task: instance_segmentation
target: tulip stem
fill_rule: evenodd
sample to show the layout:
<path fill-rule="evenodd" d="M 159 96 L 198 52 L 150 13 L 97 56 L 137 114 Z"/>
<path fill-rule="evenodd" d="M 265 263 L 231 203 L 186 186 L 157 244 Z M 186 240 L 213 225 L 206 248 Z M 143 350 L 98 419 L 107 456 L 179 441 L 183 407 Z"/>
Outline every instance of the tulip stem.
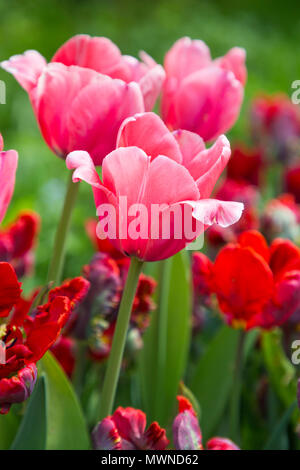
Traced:
<path fill-rule="evenodd" d="M 74 207 L 79 188 L 79 183 L 73 183 L 72 180 L 72 173 L 71 171 L 69 179 L 66 193 L 63 207 L 59 223 L 56 232 L 52 256 L 51 262 L 50 262 L 47 280 L 47 284 L 52 281 L 54 286 L 58 284 L 61 280 L 62 272 L 64 264 L 65 256 L 65 251 L 66 239 L 70 226 L 72 212 Z"/>
<path fill-rule="evenodd" d="M 230 406 L 230 437 L 235 443 L 239 443 L 240 439 L 240 420 L 241 402 L 242 380 L 243 356 L 246 333 L 242 329 L 239 333 L 238 343 L 237 345 L 233 379 L 231 399 Z"/>
<path fill-rule="evenodd" d="M 108 416 L 112 413 L 116 390 L 119 377 L 127 333 L 129 323 L 134 299 L 143 262 L 132 256 L 125 286 L 122 297 L 119 309 L 116 326 L 113 338 L 112 347 L 110 353 L 104 380 L 104 384 L 101 397 L 100 412 L 100 420 Z"/>

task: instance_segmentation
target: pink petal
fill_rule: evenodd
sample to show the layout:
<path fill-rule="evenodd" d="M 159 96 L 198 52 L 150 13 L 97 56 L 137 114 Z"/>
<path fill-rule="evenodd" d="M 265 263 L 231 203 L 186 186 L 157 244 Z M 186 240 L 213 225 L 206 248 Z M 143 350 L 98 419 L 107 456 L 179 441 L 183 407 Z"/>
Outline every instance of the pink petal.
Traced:
<path fill-rule="evenodd" d="M 120 128 L 117 139 L 117 147 L 123 147 L 136 146 L 144 150 L 145 153 L 153 159 L 159 155 L 164 155 L 176 161 L 181 162 L 182 160 L 182 156 L 178 145 L 173 136 L 160 118 L 154 113 L 147 113 L 139 114 L 125 120 Z"/>
<path fill-rule="evenodd" d="M 154 159 L 151 163 L 145 188 L 143 199 L 147 205 L 155 203 L 158 204 L 165 203 L 171 205 L 175 203 L 184 201 L 187 199 L 197 201 L 199 198 L 199 193 L 196 185 L 193 179 L 187 169 L 173 160 L 161 155 Z"/>
<path fill-rule="evenodd" d="M 1 67 L 5 70 L 12 74 L 19 83 L 28 93 L 36 86 L 38 79 L 47 63 L 44 57 L 35 50 L 27 50 L 24 54 L 20 55 L 16 55 L 12 56 L 9 60 L 1 62 Z"/>
<path fill-rule="evenodd" d="M 174 130 L 173 134 L 176 140 L 179 145 L 182 156 L 182 164 L 188 168 L 189 162 L 191 162 L 195 156 L 196 156 L 202 151 L 206 149 L 205 144 L 203 140 L 199 135 L 185 130 L 179 129 L 175 131 Z"/>
<path fill-rule="evenodd" d="M 122 58 L 119 48 L 111 41 L 107 38 L 103 37 L 93 37 L 83 34 L 79 34 L 71 38 L 62 45 L 55 54 L 51 61 L 62 63 L 68 66 L 75 65 L 92 69 L 103 74 L 109 75 L 114 69 L 118 68 Z"/>
<path fill-rule="evenodd" d="M 237 47 L 233 47 L 235 48 L 230 49 L 226 55 L 215 60 L 214 63 L 221 67 L 225 69 L 230 70 L 234 73 L 236 79 L 240 81 L 242 85 L 245 85 L 247 78 L 247 70 L 245 64 L 246 57 L 246 53 L 245 49 Z"/>
<path fill-rule="evenodd" d="M 66 161 L 66 165 L 69 170 L 75 170 L 72 177 L 74 184 L 82 180 L 86 182 L 92 186 L 100 188 L 102 185 L 100 178 L 96 170 L 93 162 L 88 152 L 82 151 L 74 151 L 67 155 Z"/>
<path fill-rule="evenodd" d="M 39 81 L 37 89 L 32 98 L 33 103 L 43 136 L 52 150 L 63 158 L 72 150 L 83 150 L 88 151 L 96 165 L 100 164 L 105 155 L 115 148 L 117 133 L 120 125 L 124 119 L 133 114 L 144 110 L 143 99 L 138 85 L 133 83 L 127 84 L 120 80 L 114 80 L 109 77 L 98 73 L 90 69 L 74 66 L 67 67 L 62 64 L 52 63 L 44 71 Z"/>
<path fill-rule="evenodd" d="M 16 172 L 18 161 L 18 153 L 14 150 L 0 152 L 0 223 L 4 217 L 14 191 L 15 179 Z"/>
<path fill-rule="evenodd" d="M 237 222 L 240 218 L 242 214 L 244 207 L 243 203 L 228 201 L 220 201 L 213 199 L 203 199 L 197 202 L 193 201 L 186 201 L 186 203 L 193 207 L 193 217 L 198 220 L 206 226 L 212 225 L 216 223 L 222 227 L 227 227 Z"/>
<path fill-rule="evenodd" d="M 99 450 L 121 450 L 121 438 L 118 432 L 118 430 L 114 422 L 111 417 L 107 417 L 97 424 L 95 428 L 92 433 L 92 437 L 93 445 L 94 449 Z"/>
<path fill-rule="evenodd" d="M 199 40 L 192 40 L 188 37 L 184 37 L 175 42 L 175 43 L 165 56 L 164 67 L 168 77 L 176 78 L 180 82 L 185 77 L 207 66 L 211 63 L 211 58 L 209 49 L 203 41 Z"/>
<path fill-rule="evenodd" d="M 69 113 L 68 127 L 70 134 L 70 150 L 83 149 L 89 151 L 96 165 L 100 165 L 104 157 L 116 147 L 116 141 L 119 128 L 123 120 L 136 113 L 144 111 L 143 99 L 139 87 L 136 83 L 132 82 L 128 84 L 120 80 L 115 80 L 108 78 L 108 79 L 93 83 L 81 91 L 72 103 Z"/>
<path fill-rule="evenodd" d="M 108 79 L 108 78 L 94 71 L 74 66 L 67 67 L 62 64 L 52 63 L 45 68 L 38 82 L 37 88 L 33 90 L 31 97 L 32 103 L 44 138 L 51 149 L 58 155 L 64 158 L 71 150 L 88 150 L 80 147 L 74 148 L 70 148 L 70 130 L 68 127 L 68 118 L 73 100 L 78 96 L 79 92 L 83 92 L 86 86 L 94 81 L 99 83 Z"/>
<path fill-rule="evenodd" d="M 202 435 L 197 418 L 190 410 L 186 410 L 186 411 L 179 413 L 176 417 L 173 423 L 173 435 L 174 445 L 176 450 L 202 450 Z"/>
<path fill-rule="evenodd" d="M 216 182 L 227 163 L 231 154 L 229 140 L 224 136 L 220 136 L 213 146 L 208 149 L 206 149 L 202 138 L 194 133 L 180 129 L 174 132 L 173 134 L 179 144 L 181 152 L 183 156 L 183 160 L 182 164 L 187 168 L 196 182 L 200 192 L 201 197 L 205 198 L 209 197 Z"/>
<path fill-rule="evenodd" d="M 169 211 L 174 203 L 179 203 L 187 198 L 196 200 L 200 197 L 198 190 L 189 172 L 182 166 L 165 156 L 159 156 L 150 163 L 150 159 L 142 150 L 135 147 L 121 147 L 107 156 L 103 162 L 103 183 L 109 192 L 118 196 L 127 196 L 127 208 L 124 209 L 108 195 L 106 202 L 116 203 L 117 219 L 119 221 L 119 212 L 121 212 L 121 219 L 123 224 L 121 228 L 125 236 L 122 240 L 110 240 L 119 250 L 121 242 L 121 251 L 130 255 L 134 255 L 146 260 L 164 259 L 181 250 L 187 243 L 183 235 L 180 239 L 174 240 L 172 223 L 170 229 L 170 239 L 162 239 L 160 232 L 158 239 L 151 240 L 151 210 L 152 204 L 163 204 L 167 206 L 160 219 L 168 220 Z M 138 203 L 143 204 L 146 210 L 144 223 L 148 230 L 148 237 L 135 240 L 129 237 L 125 216 L 122 211 Z"/>
<path fill-rule="evenodd" d="M 188 164 L 188 168 L 195 179 L 202 198 L 206 198 L 209 197 L 219 177 L 227 164 L 231 154 L 230 144 L 227 138 L 222 134 L 217 140 L 213 146 L 201 152 Z"/>
<path fill-rule="evenodd" d="M 191 74 L 182 81 L 180 86 L 170 95 L 166 94 L 163 98 L 162 108 L 163 118 L 167 125 L 175 129 L 185 129 L 197 133 L 206 141 L 214 139 L 219 135 L 230 129 L 238 117 L 243 98 L 243 88 L 241 84 L 234 76 L 233 72 L 215 66 L 211 66 Z"/>
<path fill-rule="evenodd" d="M 165 77 L 165 73 L 163 68 L 159 65 L 152 68 L 143 76 L 139 82 L 139 85 L 144 98 L 145 111 L 150 111 L 152 110 L 159 95 L 160 94 Z"/>

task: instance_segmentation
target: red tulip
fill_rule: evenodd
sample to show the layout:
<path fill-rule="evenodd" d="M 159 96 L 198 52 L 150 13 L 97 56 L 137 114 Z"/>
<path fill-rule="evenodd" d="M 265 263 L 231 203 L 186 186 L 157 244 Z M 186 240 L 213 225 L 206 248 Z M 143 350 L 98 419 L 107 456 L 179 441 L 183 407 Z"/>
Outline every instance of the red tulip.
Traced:
<path fill-rule="evenodd" d="M 15 177 L 18 161 L 18 153 L 14 150 L 3 151 L 3 141 L 1 133 L 0 135 L 0 224 L 3 219 L 13 194 L 15 182 Z"/>
<path fill-rule="evenodd" d="M 34 317 L 28 315 L 32 304 L 33 298 L 29 302 L 25 301 L 20 297 L 21 289 L 14 270 L 9 263 L 0 262 L 0 315 L 1 319 L 0 334 L 0 340 L 5 344 L 5 363 L 0 365 L 0 413 L 4 414 L 9 411 L 11 404 L 21 402 L 27 399 L 32 392 L 37 378 L 36 362 L 41 358 L 57 339 L 62 329 L 66 323 L 76 303 L 88 286 L 88 281 L 80 278 L 75 279 L 61 289 L 50 292 L 49 301 L 44 305 L 37 307 Z"/>
<path fill-rule="evenodd" d="M 146 416 L 142 411 L 129 407 L 125 408 L 119 407 L 112 415 L 102 420 L 96 427 L 93 432 L 93 440 L 95 449 L 106 450 L 165 450 L 169 443 L 164 430 L 155 422 L 151 424 L 146 431 Z"/>
<path fill-rule="evenodd" d="M 164 66 L 166 73 L 166 78 L 163 89 L 162 106 L 162 117 L 170 129 L 184 129 L 195 132 L 206 141 L 214 139 L 231 128 L 238 117 L 243 98 L 243 87 L 246 81 L 245 50 L 238 48 L 233 48 L 225 56 L 212 61 L 209 49 L 204 42 L 184 37 L 176 42 L 165 56 Z"/>
<path fill-rule="evenodd" d="M 210 225 L 217 223 L 225 227 L 237 221 L 241 216 L 243 204 L 235 202 L 223 202 L 209 198 L 215 183 L 230 158 L 230 146 L 225 136 L 221 136 L 210 149 L 206 149 L 202 140 L 198 135 L 183 131 L 169 132 L 158 116 L 152 113 L 144 113 L 128 119 L 121 126 L 117 141 L 117 149 L 106 156 L 103 162 L 103 183 L 100 179 L 87 152 L 73 152 L 67 158 L 68 169 L 75 169 L 73 181 L 84 180 L 92 185 L 98 214 L 108 206 L 110 211 L 108 223 L 113 225 L 107 234 L 115 248 L 128 256 L 136 256 L 142 260 L 153 261 L 169 257 L 184 248 L 186 244 L 192 241 Z M 105 233 L 106 220 L 100 219 L 100 230 Z M 135 221 L 139 211 L 139 224 Z M 137 228 L 135 224 L 140 225 L 140 234 Z M 175 214 L 172 220 L 170 214 Z"/>
<path fill-rule="evenodd" d="M 211 282 L 207 286 L 217 297 L 220 309 L 228 324 L 234 327 L 242 327 L 248 329 L 259 327 L 266 329 L 281 325 L 286 321 L 296 312 L 300 305 L 300 250 L 289 240 L 275 239 L 269 248 L 264 238 L 259 232 L 249 231 L 241 234 L 237 243 L 225 246 L 219 253 L 211 269 L 210 278 Z"/>

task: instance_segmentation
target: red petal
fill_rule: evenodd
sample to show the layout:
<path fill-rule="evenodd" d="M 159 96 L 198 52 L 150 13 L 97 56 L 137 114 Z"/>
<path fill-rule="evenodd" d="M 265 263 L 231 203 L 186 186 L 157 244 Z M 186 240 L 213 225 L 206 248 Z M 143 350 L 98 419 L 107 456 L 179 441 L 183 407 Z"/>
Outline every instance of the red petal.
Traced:
<path fill-rule="evenodd" d="M 261 255 L 268 264 L 270 256 L 269 249 L 267 243 L 265 239 L 261 233 L 255 230 L 249 230 L 244 232 L 239 236 L 238 241 L 241 246 L 244 247 L 252 248 L 253 249 L 255 253 Z"/>
<path fill-rule="evenodd" d="M 14 270 L 10 264 L 5 262 L 0 262 L 0 317 L 6 317 L 10 312 L 12 308 L 18 301 L 20 297 L 21 291 L 21 285 L 18 281 Z"/>

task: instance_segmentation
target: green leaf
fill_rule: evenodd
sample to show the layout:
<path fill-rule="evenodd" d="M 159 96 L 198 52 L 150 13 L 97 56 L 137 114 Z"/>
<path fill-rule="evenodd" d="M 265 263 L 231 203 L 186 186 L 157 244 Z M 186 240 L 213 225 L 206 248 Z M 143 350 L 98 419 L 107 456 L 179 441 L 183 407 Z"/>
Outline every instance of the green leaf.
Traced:
<path fill-rule="evenodd" d="M 282 436 L 286 434 L 287 432 L 287 428 L 290 420 L 294 412 L 297 408 L 297 403 L 295 400 L 285 412 L 282 417 L 279 421 L 273 432 L 264 447 L 264 450 L 286 450 L 286 447 L 282 449 L 278 446 L 278 442 L 281 442 L 282 438 Z"/>
<path fill-rule="evenodd" d="M 84 450 L 90 448 L 90 443 L 83 414 L 80 405 L 72 387 L 64 372 L 51 353 L 49 351 L 38 364 L 39 375 L 40 377 L 31 397 L 27 405 L 26 411 L 15 439 L 11 449 L 56 450 Z"/>
<path fill-rule="evenodd" d="M 17 417 L 13 412 L 13 409 L 11 408 L 8 414 L 4 415 L 0 415 L 0 450 L 4 450 L 9 449 L 13 441 L 17 431 L 19 421 Z"/>
<path fill-rule="evenodd" d="M 45 391 L 45 378 L 41 377 L 37 383 L 30 399 L 29 400 L 26 411 L 14 441 L 11 447 L 12 450 L 44 450 L 46 445 L 46 433 L 47 425 Z"/>
<path fill-rule="evenodd" d="M 51 353 L 49 351 L 39 363 L 39 367 L 45 377 L 46 397 L 47 419 L 46 449 L 53 450 L 82 450 L 90 448 L 90 442 L 85 421 L 80 404 L 75 394 L 72 386 L 65 374 Z"/>
<path fill-rule="evenodd" d="M 152 314 L 151 323 L 144 337 L 144 346 L 141 356 L 139 366 L 142 395 L 142 405 L 147 415 L 149 420 L 158 420 L 163 427 L 167 424 L 176 405 L 176 396 L 178 392 L 179 383 L 182 378 L 185 369 L 189 347 L 191 322 L 191 287 L 189 258 L 187 252 L 183 251 L 171 258 L 161 262 L 151 264 L 151 273 L 159 280 L 158 291 L 158 309 Z"/>
<path fill-rule="evenodd" d="M 296 369 L 286 356 L 282 346 L 281 338 L 282 334 L 280 330 L 278 329 L 270 332 L 265 332 L 262 336 L 262 347 L 265 365 L 269 374 L 270 380 L 277 395 L 285 407 L 289 407 L 294 401 L 297 394 L 297 384 Z M 298 409 L 293 412 L 293 421 L 296 426 L 299 415 Z"/>
<path fill-rule="evenodd" d="M 234 368 L 235 357 L 238 341 L 239 331 L 223 325 L 217 333 L 209 345 L 206 351 L 198 363 L 190 388 L 200 403 L 201 409 L 201 426 L 206 437 L 210 437 L 219 422 L 221 418 L 228 400 L 232 385 Z"/>

